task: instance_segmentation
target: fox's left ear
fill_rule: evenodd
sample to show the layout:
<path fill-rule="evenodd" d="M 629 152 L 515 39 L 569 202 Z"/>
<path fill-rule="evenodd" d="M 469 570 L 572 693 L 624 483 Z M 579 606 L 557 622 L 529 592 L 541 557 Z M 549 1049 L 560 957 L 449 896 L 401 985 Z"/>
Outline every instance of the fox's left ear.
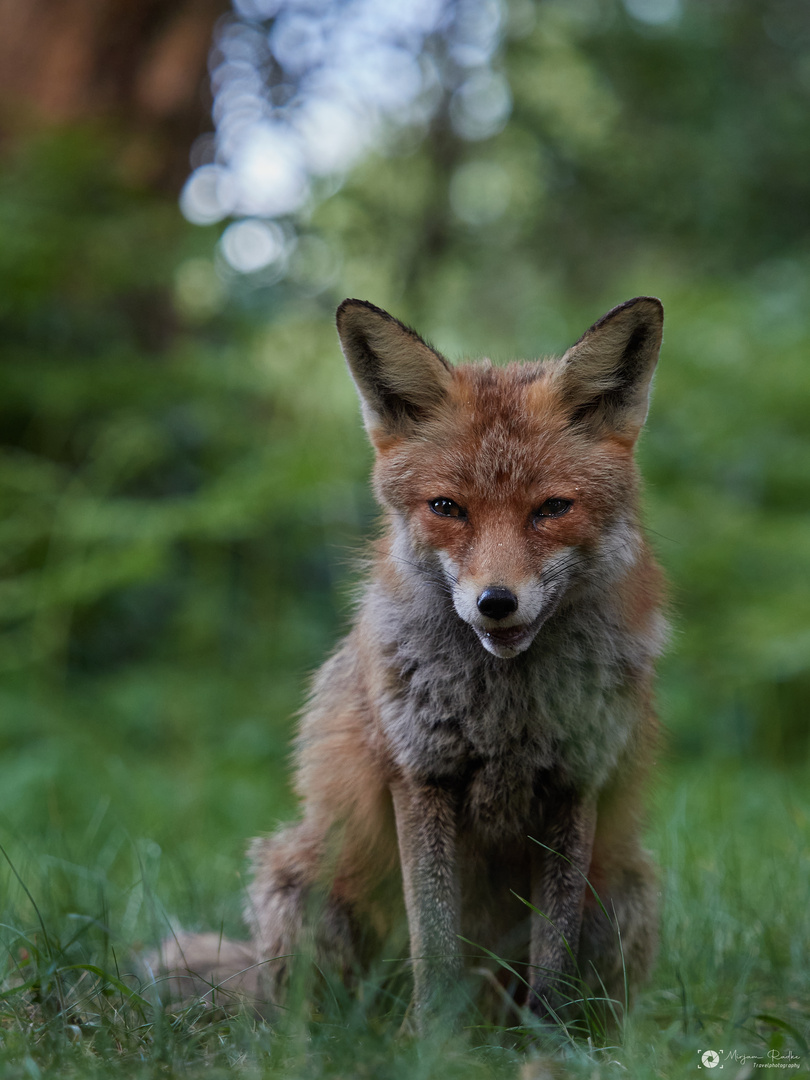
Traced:
<path fill-rule="evenodd" d="M 558 377 L 563 398 L 570 409 L 572 424 L 586 428 L 596 435 L 615 434 L 631 442 L 635 441 L 646 419 L 652 377 L 656 366 L 662 338 L 663 322 L 663 306 L 657 298 L 637 297 L 614 308 L 593 325 L 564 355 Z"/>

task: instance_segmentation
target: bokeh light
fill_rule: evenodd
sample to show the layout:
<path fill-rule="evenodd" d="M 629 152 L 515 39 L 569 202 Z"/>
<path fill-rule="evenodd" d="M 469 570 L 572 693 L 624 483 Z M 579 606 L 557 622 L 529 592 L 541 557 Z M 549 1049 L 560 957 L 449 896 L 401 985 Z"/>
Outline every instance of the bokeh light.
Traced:
<path fill-rule="evenodd" d="M 283 232 L 275 223 L 252 219 L 244 219 L 235 222 L 228 226 L 220 241 L 220 247 L 226 259 L 232 268 L 243 273 L 251 273 L 278 262 L 288 254 Z"/>
<path fill-rule="evenodd" d="M 228 229 L 221 246 L 229 265 L 244 274 L 278 260 L 266 244 L 267 262 L 259 262 L 259 236 L 274 236 L 272 230 L 260 234 L 258 218 L 270 222 L 301 217 L 316 198 L 315 185 L 327 178 L 330 192 L 371 147 L 384 148 L 388 130 L 425 127 L 436 113 L 445 94 L 450 97 L 450 116 L 454 129 L 464 140 L 481 141 L 503 129 L 512 108 L 507 78 L 493 66 L 506 16 L 501 1 L 427 0 L 403 4 L 388 0 L 350 0 L 345 5 L 240 0 L 220 28 L 210 62 L 216 137 L 204 136 L 195 143 L 192 172 L 180 198 L 182 213 L 195 224 L 212 224 L 230 217 L 251 219 L 246 231 Z M 470 198 L 459 194 L 456 200 L 469 221 L 487 218 L 483 209 L 471 210 Z M 441 74 L 434 53 L 436 47 L 447 51 Z"/>

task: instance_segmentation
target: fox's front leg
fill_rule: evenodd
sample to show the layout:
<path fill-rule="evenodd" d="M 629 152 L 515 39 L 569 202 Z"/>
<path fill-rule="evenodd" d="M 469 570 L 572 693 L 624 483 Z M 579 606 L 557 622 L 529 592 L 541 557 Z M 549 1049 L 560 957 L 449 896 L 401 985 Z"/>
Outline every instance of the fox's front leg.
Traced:
<path fill-rule="evenodd" d="M 427 1020 L 457 993 L 461 967 L 458 936 L 460 932 L 460 892 L 456 862 L 456 800 L 452 792 L 436 784 L 403 780 L 392 786 L 414 977 L 414 995 L 419 1027 L 424 1029 Z"/>
<path fill-rule="evenodd" d="M 532 969 L 532 991 L 528 1002 L 533 1011 L 544 1018 L 550 1016 L 572 997 L 572 990 L 567 981 L 575 972 L 583 910 L 596 824 L 596 799 L 589 796 L 580 795 L 568 788 L 553 785 L 543 794 L 543 845 L 531 843 L 532 905 L 538 910 L 532 915 L 530 958 Z"/>

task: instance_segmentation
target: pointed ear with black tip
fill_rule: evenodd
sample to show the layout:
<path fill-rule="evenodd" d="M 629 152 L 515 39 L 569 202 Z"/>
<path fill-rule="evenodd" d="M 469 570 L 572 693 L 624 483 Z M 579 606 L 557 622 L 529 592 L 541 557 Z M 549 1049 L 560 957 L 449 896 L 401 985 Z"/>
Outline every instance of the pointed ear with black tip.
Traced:
<path fill-rule="evenodd" d="M 657 298 L 638 297 L 615 307 L 594 324 L 564 355 L 559 375 L 562 397 L 570 410 L 571 424 L 599 436 L 613 434 L 631 443 L 636 441 L 647 415 L 651 382 L 661 345 L 663 324 L 663 306 Z"/>
<path fill-rule="evenodd" d="M 337 309 L 337 327 L 342 349 L 360 396 L 366 428 L 372 438 L 411 434 L 420 422 L 435 412 L 444 397 L 451 378 L 451 366 L 414 332 L 384 311 L 365 301 L 346 299 Z"/>

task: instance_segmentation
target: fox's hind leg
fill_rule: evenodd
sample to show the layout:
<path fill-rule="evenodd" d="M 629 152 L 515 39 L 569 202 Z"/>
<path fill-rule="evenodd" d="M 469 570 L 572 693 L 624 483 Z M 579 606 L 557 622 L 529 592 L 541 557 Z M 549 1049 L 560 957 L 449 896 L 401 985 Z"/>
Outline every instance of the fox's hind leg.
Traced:
<path fill-rule="evenodd" d="M 255 841 L 249 850 L 255 871 L 245 915 L 251 930 L 253 948 L 259 960 L 260 979 L 266 998 L 275 1003 L 282 1001 L 294 970 L 305 978 L 315 972 L 336 972 L 345 980 L 357 966 L 357 933 L 350 905 L 338 897 L 327 876 L 326 844 L 323 835 L 306 821 Z M 302 963 L 308 965 L 307 971 L 297 967 Z"/>
<path fill-rule="evenodd" d="M 582 924 L 578 960 L 580 973 L 597 999 L 606 995 L 613 1002 L 611 1011 L 621 1012 L 630 1001 L 634 992 L 648 977 L 656 954 L 658 941 L 658 885 L 652 861 L 636 841 L 629 841 L 611 851 L 597 853 L 606 859 L 601 866 L 596 857 L 589 877 L 599 899 L 588 888 Z"/>

